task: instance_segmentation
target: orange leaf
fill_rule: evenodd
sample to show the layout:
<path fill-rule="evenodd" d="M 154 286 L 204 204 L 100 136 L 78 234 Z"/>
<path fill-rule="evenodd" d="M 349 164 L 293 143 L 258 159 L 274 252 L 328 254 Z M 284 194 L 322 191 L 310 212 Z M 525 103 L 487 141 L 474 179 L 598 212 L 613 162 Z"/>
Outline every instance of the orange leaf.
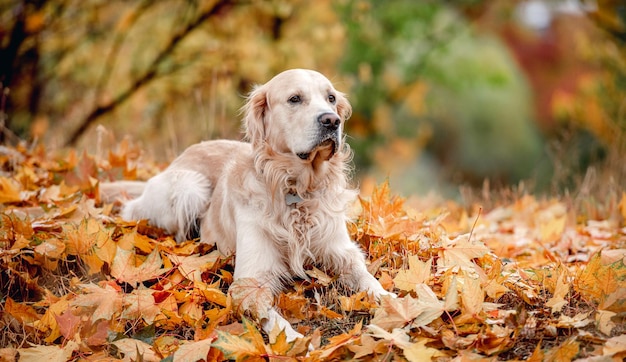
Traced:
<path fill-rule="evenodd" d="M 13 203 L 21 201 L 20 190 L 19 186 L 14 180 L 4 177 L 0 176 L 0 204 Z"/>
<path fill-rule="evenodd" d="M 40 319 L 41 317 L 35 310 L 35 309 L 27 305 L 20 303 L 15 302 L 12 298 L 8 297 L 7 296 L 4 307 L 4 311 L 18 320 L 21 324 L 30 324 Z"/>
<path fill-rule="evenodd" d="M 128 251 L 117 246 L 117 251 L 112 263 L 111 270 L 111 275 L 119 281 L 125 282 L 135 287 L 139 282 L 154 279 L 169 270 L 162 268 L 163 263 L 157 247 L 152 251 L 139 266 L 136 266 L 135 258 L 136 254 L 132 251 Z"/>
<path fill-rule="evenodd" d="M 431 273 L 432 259 L 422 262 L 417 255 L 408 255 L 408 262 L 409 266 L 408 270 L 400 270 L 393 280 L 395 286 L 399 289 L 406 291 L 415 291 L 416 286 L 419 284 L 425 283 L 429 280 Z"/>

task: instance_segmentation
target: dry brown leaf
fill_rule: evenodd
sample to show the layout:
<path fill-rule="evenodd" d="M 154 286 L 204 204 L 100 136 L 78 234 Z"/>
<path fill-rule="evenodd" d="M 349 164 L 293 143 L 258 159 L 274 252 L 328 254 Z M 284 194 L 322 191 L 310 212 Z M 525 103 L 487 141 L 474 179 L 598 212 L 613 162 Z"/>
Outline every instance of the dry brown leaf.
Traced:
<path fill-rule="evenodd" d="M 418 302 L 418 301 L 410 296 L 406 296 L 402 298 L 395 298 L 388 296 L 383 296 L 380 301 L 380 308 L 377 309 L 373 318 L 370 323 L 387 330 L 392 330 L 396 328 L 402 328 L 411 323 L 422 311 Z"/>
<path fill-rule="evenodd" d="M 119 247 L 118 246 L 111 268 L 111 275 L 119 281 L 125 282 L 133 286 L 137 286 L 138 283 L 156 278 L 169 270 L 161 267 L 163 263 L 159 252 L 156 248 L 151 252 L 139 266 L 136 266 L 136 255 L 134 251 L 128 251 Z"/>
<path fill-rule="evenodd" d="M 100 285 L 91 284 L 81 284 L 79 286 L 84 294 L 80 294 L 70 302 L 72 306 L 83 307 L 87 307 L 91 311 L 90 316 L 90 321 L 95 322 L 101 319 L 108 320 L 112 319 L 114 314 L 121 312 L 124 297 L 121 289 L 116 285 L 112 283 L 103 283 Z"/>
<path fill-rule="evenodd" d="M 29 348 L 19 348 L 18 351 L 20 355 L 19 362 L 39 362 L 43 361 L 56 362 L 65 362 L 71 359 L 72 354 L 79 349 L 79 345 L 73 341 L 68 341 L 63 347 L 51 345 L 53 346 L 36 345 Z"/>

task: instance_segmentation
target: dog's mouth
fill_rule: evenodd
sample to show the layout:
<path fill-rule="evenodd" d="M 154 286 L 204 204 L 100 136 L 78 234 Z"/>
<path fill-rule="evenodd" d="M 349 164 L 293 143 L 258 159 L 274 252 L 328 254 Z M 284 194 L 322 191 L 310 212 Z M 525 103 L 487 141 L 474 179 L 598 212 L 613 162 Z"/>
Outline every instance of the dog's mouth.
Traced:
<path fill-rule="evenodd" d="M 301 159 L 305 161 L 312 161 L 318 159 L 326 161 L 333 157 L 337 150 L 337 139 L 330 135 L 319 143 L 309 152 L 301 153 L 297 153 L 297 156 Z"/>

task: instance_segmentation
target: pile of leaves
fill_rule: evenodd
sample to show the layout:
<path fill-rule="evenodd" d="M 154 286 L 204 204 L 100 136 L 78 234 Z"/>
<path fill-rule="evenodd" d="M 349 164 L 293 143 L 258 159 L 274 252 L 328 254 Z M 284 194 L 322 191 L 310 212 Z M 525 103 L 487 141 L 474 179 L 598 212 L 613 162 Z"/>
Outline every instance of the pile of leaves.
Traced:
<path fill-rule="evenodd" d="M 299 280 L 278 296 L 276 306 L 306 338 L 288 343 L 283 332 L 261 333 L 255 321 L 241 317 L 233 307 L 227 288 L 232 284 L 233 260 L 204 245 L 192 241 L 176 244 L 171 236 L 143 222 L 125 222 L 117 216 L 118 205 L 102 204 L 98 198 L 98 185 L 103 180 L 145 178 L 158 171 L 157 165 L 139 162 L 140 151 L 123 142 L 106 156 L 71 153 L 61 156 L 49 156 L 43 147 L 0 148 L 0 264 L 1 268 L 0 361 L 78 360 L 185 361 L 234 359 L 269 360 L 533 360 L 568 361 L 573 359 L 619 361 L 626 357 L 626 227 L 626 196 L 613 206 L 605 220 L 588 220 L 562 201 L 523 196 L 486 210 L 449 201 L 433 203 L 421 198 L 408 201 L 393 195 L 386 184 L 379 185 L 370 196 L 361 198 L 355 206 L 355 221 L 347 227 L 366 253 L 370 270 L 385 288 L 400 296 L 376 301 L 365 293 L 355 293 L 335 283 L 335 276 L 313 265 L 307 267 L 310 280 Z"/>

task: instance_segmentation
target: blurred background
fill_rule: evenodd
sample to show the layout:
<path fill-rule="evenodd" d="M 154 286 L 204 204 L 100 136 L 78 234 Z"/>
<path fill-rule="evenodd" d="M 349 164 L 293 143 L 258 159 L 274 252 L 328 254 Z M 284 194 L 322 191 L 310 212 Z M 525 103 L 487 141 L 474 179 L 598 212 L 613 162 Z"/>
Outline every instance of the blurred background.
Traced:
<path fill-rule="evenodd" d="M 77 146 L 91 152 L 129 136 L 147 156 L 167 163 L 191 143 L 214 138 L 241 138 L 239 109 L 252 86 L 266 81 L 282 70 L 296 67 L 316 69 L 329 77 L 338 89 L 348 94 L 355 111 L 346 128 L 355 154 L 356 175 L 363 186 L 389 178 L 393 189 L 406 195 L 433 192 L 450 197 L 459 196 L 459 185 L 469 188 L 521 187 L 542 193 L 564 193 L 585 188 L 602 194 L 608 187 L 622 191 L 626 181 L 626 141 L 626 5 L 623 0 L 499 0 L 487 1 L 267 0 L 0 0 L 0 123 L 2 144 L 43 143 L 51 150 Z"/>

